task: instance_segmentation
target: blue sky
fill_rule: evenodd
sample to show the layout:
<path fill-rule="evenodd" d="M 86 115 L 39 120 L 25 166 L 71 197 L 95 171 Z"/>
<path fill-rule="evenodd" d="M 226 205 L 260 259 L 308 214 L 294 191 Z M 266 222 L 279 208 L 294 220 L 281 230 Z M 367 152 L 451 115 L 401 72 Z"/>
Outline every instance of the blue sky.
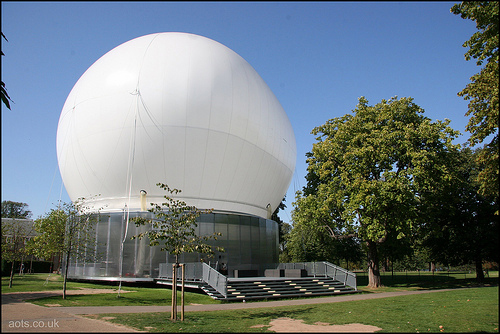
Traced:
<path fill-rule="evenodd" d="M 2 105 L 2 151 L 2 199 L 28 203 L 35 219 L 49 210 L 60 200 L 69 201 L 58 170 L 56 151 L 56 130 L 61 109 L 72 87 L 87 68 L 108 51 L 131 39 L 151 33 L 175 31 L 198 34 L 220 42 L 240 55 L 255 68 L 274 93 L 290 118 L 297 140 L 297 165 L 287 196 L 287 209 L 279 215 L 289 223 L 295 192 L 305 185 L 306 166 L 305 155 L 316 141 L 310 130 L 332 118 L 342 116 L 354 109 L 360 96 L 365 96 L 371 105 L 394 96 L 414 98 L 414 102 L 423 108 L 426 116 L 434 120 L 450 119 L 452 127 L 464 134 L 455 142 L 463 144 L 469 136 L 465 131 L 467 102 L 456 95 L 479 70 L 474 61 L 465 62 L 463 44 L 476 30 L 474 22 L 449 13 L 454 2 L 181 2 L 20 2 L 1 1 L 2 31 L 9 41 L 2 40 L 2 79 L 13 102 L 10 111 Z"/>

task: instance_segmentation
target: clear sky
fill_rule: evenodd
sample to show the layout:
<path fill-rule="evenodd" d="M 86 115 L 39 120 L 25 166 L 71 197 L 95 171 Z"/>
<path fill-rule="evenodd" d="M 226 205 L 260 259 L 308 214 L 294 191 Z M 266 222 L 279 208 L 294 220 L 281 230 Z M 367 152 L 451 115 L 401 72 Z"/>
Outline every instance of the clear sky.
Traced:
<path fill-rule="evenodd" d="M 469 136 L 465 131 L 467 102 L 456 95 L 479 70 L 474 61 L 465 62 L 463 44 L 476 31 L 475 23 L 450 13 L 452 2 L 167 2 L 19 2 L 1 1 L 2 31 L 9 41 L 2 40 L 2 79 L 13 102 L 10 111 L 2 105 L 1 142 L 2 199 L 28 203 L 34 219 L 53 208 L 58 201 L 69 202 L 58 170 L 56 150 L 56 133 L 60 112 L 72 87 L 87 68 L 108 51 L 131 39 L 152 33 L 173 31 L 193 33 L 218 41 L 236 52 L 254 67 L 277 97 L 291 121 L 297 141 L 297 162 L 295 172 L 287 194 L 287 210 L 279 215 L 289 223 L 296 191 L 305 185 L 306 166 L 305 155 L 316 141 L 310 130 L 332 118 L 342 116 L 354 110 L 360 96 L 365 96 L 371 105 L 392 97 L 412 97 L 432 120 L 450 119 L 452 127 L 464 134 L 455 142 L 464 143 Z"/>

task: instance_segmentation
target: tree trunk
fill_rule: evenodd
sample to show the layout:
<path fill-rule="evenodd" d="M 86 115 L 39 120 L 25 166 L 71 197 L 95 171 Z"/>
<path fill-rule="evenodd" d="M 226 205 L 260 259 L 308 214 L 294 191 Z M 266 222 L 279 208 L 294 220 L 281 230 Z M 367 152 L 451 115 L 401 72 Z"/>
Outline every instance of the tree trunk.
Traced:
<path fill-rule="evenodd" d="M 368 250 L 368 276 L 369 278 L 368 287 L 373 288 L 377 288 L 381 286 L 381 280 L 379 267 L 379 263 L 377 246 L 376 242 L 369 241 L 367 242 Z"/>
<path fill-rule="evenodd" d="M 483 268 L 482 265 L 482 261 L 481 257 L 476 257 L 475 261 L 476 273 L 476 280 L 479 282 L 483 282 L 485 277 L 484 276 Z"/>
<path fill-rule="evenodd" d="M 173 263 L 172 280 L 172 296 L 171 315 L 171 320 L 176 322 L 177 318 L 177 284 L 176 280 L 177 272 L 177 263 L 175 263 L 174 265 Z"/>
<path fill-rule="evenodd" d="M 12 288 L 13 279 L 14 273 L 15 261 L 12 261 L 10 276 L 9 281 L 9 288 Z"/>
<path fill-rule="evenodd" d="M 185 305 L 184 297 L 184 293 L 185 275 L 185 264 L 181 264 L 182 273 L 181 292 L 181 321 L 184 321 L 184 303 Z"/>
<path fill-rule="evenodd" d="M 20 276 L 24 274 L 24 257 L 22 257 L 21 260 L 20 264 L 19 273 Z"/>
<path fill-rule="evenodd" d="M 70 251 L 67 252 L 65 267 L 63 281 L 63 299 L 66 299 L 66 293 L 67 279 L 69 268 L 70 255 Z"/>
<path fill-rule="evenodd" d="M 62 260 L 63 254 L 61 251 L 58 255 L 57 260 L 57 265 L 58 263 L 57 270 L 57 274 L 61 274 L 62 270 Z"/>
<path fill-rule="evenodd" d="M 436 269 L 435 263 L 433 262 L 431 262 L 430 265 L 430 270 L 434 275 L 434 273 Z"/>
<path fill-rule="evenodd" d="M 387 272 L 389 271 L 389 258 L 386 257 L 384 260 L 383 264 L 384 268 L 384 271 Z"/>

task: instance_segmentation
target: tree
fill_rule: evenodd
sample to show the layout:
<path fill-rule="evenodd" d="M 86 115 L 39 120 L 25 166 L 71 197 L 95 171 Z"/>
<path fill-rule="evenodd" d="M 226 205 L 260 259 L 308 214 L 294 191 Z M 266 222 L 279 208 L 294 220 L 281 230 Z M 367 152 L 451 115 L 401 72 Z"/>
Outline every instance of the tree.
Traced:
<path fill-rule="evenodd" d="M 49 258 L 55 255 L 61 258 L 65 251 L 65 246 L 66 224 L 68 217 L 68 213 L 61 209 L 51 209 L 49 213 L 35 220 L 34 224 L 34 228 L 38 235 L 33 238 L 28 244 L 28 249 L 29 253 L 41 258 Z"/>
<path fill-rule="evenodd" d="M 87 252 L 90 250 L 94 250 L 96 241 L 95 238 L 95 225 L 99 218 L 99 210 L 95 211 L 84 205 L 84 199 L 82 198 L 73 203 L 64 203 L 56 209 L 52 209 L 49 213 L 37 219 L 34 226 L 39 235 L 33 238 L 29 244 L 29 249 L 32 254 L 42 257 L 49 256 L 53 254 L 64 254 L 63 283 L 63 299 L 66 299 L 66 292 L 68 273 L 71 262 L 77 259 L 82 259 L 87 260 L 88 253 L 93 254 L 89 256 L 95 256 L 94 252 Z"/>
<path fill-rule="evenodd" d="M 7 92 L 5 86 L 5 84 L 2 80 L 1 82 L 0 93 L 2 102 L 4 103 L 6 107 L 10 110 L 10 102 L 8 101 L 12 101 Z M 1 37 L 8 41 L 2 31 L 1 36 Z M 4 56 L 4 54 L 2 50 L 1 52 L 1 56 Z"/>
<path fill-rule="evenodd" d="M 138 217 L 132 218 L 137 226 L 149 226 L 150 228 L 145 231 L 133 236 L 132 239 L 141 239 L 145 237 L 149 238 L 149 245 L 154 246 L 161 245 L 161 251 L 166 251 L 175 256 L 175 262 L 173 275 L 172 294 L 172 320 L 176 320 L 176 307 L 174 307 L 176 298 L 176 273 L 175 268 L 179 267 L 178 256 L 182 253 L 202 253 L 213 255 L 214 253 L 213 247 L 206 242 L 212 239 L 216 240 L 222 234 L 218 232 L 208 236 L 198 236 L 195 230 L 197 226 L 196 219 L 202 214 L 207 214 L 212 212 L 212 210 L 202 210 L 198 209 L 194 206 L 189 206 L 183 201 L 172 198 L 171 195 L 177 195 L 181 190 L 169 188 L 167 184 L 159 183 L 156 185 L 168 193 L 164 197 L 166 201 L 160 205 L 155 203 L 151 203 L 152 208 L 147 211 L 154 213 L 155 218 Z M 222 247 L 215 247 L 219 251 L 224 251 Z M 181 300 L 184 301 L 183 294 Z"/>
<path fill-rule="evenodd" d="M 9 281 L 9 288 L 12 288 L 14 274 L 14 270 L 16 261 L 21 262 L 21 267 L 24 259 L 27 254 L 26 242 L 32 233 L 32 224 L 12 218 L 14 219 L 2 220 L 2 245 L 1 249 L 2 253 L 2 260 L 4 260 L 11 263 L 11 269 Z"/>
<path fill-rule="evenodd" d="M 32 216 L 32 212 L 31 211 L 26 208 L 28 208 L 28 204 L 19 202 L 7 201 L 2 201 L 1 206 L 1 218 L 10 218 L 27 219 L 31 217 Z"/>
<path fill-rule="evenodd" d="M 422 115 L 424 111 L 409 98 L 392 98 L 388 101 L 384 100 L 374 106 L 369 106 L 366 98 L 362 97 L 353 113 L 327 121 L 324 125 L 314 128 L 312 133 L 318 135 L 317 140 L 308 156 L 308 183 L 302 193 L 298 192 L 293 215 L 294 223 L 305 210 L 309 217 L 305 219 L 319 226 L 330 226 L 332 236 L 339 239 L 346 235 L 354 235 L 367 244 L 368 256 L 369 287 L 380 287 L 379 256 L 378 249 L 392 233 L 398 240 L 409 237 L 418 223 L 418 213 L 426 203 L 427 195 L 433 193 L 436 185 L 449 177 L 447 162 L 448 152 L 456 150 L 457 146 L 451 142 L 459 134 L 448 126 L 450 120 L 433 122 Z"/>
<path fill-rule="evenodd" d="M 477 161 L 485 167 L 476 175 L 480 185 L 479 192 L 483 195 L 499 196 L 499 140 L 498 136 L 499 102 L 499 69 L 498 65 L 499 57 L 499 3 L 495 1 L 467 1 L 455 5 L 449 10 L 456 15 L 460 15 L 464 19 L 469 19 L 476 22 L 477 31 L 462 46 L 470 48 L 465 54 L 465 60 L 475 59 L 478 66 L 485 64 L 478 73 L 471 77 L 471 81 L 458 95 L 469 101 L 466 116 L 471 116 L 465 130 L 472 134 L 467 142 L 472 146 L 482 143 L 491 135 L 491 141 L 484 145 L 484 149 L 476 157 Z"/>
<path fill-rule="evenodd" d="M 498 262 L 498 217 L 494 214 L 498 204 L 493 196 L 484 196 L 478 193 L 478 185 L 476 175 L 479 169 L 476 165 L 476 159 L 474 155 L 480 154 L 481 148 L 474 151 L 468 148 L 462 150 L 453 162 L 455 175 L 452 182 L 442 189 L 429 208 L 433 218 L 429 223 L 422 226 L 423 246 L 429 249 L 432 258 L 436 261 L 452 265 L 466 265 L 474 262 L 476 269 L 476 277 L 479 282 L 484 278 L 482 263 L 487 260 Z"/>

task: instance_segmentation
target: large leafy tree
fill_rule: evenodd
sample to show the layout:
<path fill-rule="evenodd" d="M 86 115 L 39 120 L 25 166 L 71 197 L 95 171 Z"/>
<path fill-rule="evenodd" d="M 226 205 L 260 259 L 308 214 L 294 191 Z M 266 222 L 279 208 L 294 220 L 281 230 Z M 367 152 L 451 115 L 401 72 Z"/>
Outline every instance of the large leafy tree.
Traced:
<path fill-rule="evenodd" d="M 298 193 L 293 214 L 294 220 L 305 207 L 312 211 L 309 220 L 319 226 L 328 225 L 334 237 L 339 238 L 344 235 L 355 235 L 366 243 L 368 254 L 369 287 L 381 286 L 379 266 L 378 248 L 393 234 L 397 240 L 409 237 L 419 222 L 419 211 L 427 203 L 426 198 L 437 190 L 436 185 L 447 179 L 450 174 L 447 164 L 448 153 L 458 148 L 451 141 L 458 136 L 458 132 L 449 127 L 449 120 L 433 122 L 422 115 L 424 111 L 409 98 L 392 98 L 388 101 L 384 100 L 374 106 L 370 106 L 365 98 L 361 97 L 353 113 L 327 121 L 324 125 L 314 128 L 312 133 L 318 136 L 308 157 L 308 182 L 303 193 Z M 316 208 L 310 209 L 311 203 L 315 203 Z"/>
<path fill-rule="evenodd" d="M 132 237 L 132 239 L 136 239 L 148 238 L 150 247 L 160 245 L 162 251 L 166 251 L 175 256 L 175 261 L 173 273 L 172 306 L 171 320 L 177 320 L 176 295 L 176 269 L 179 265 L 179 255 L 183 253 L 202 253 L 214 255 L 214 248 L 221 252 L 225 250 L 221 247 L 213 247 L 209 242 L 210 239 L 216 240 L 222 233 L 215 233 L 211 235 L 200 236 L 196 234 L 197 218 L 202 214 L 209 213 L 213 210 L 201 210 L 193 206 L 188 205 L 183 201 L 171 197 L 182 191 L 178 189 L 171 189 L 167 184 L 159 183 L 156 185 L 168 193 L 164 196 L 165 202 L 160 205 L 156 203 L 151 203 L 152 208 L 147 211 L 154 213 L 154 218 L 140 217 L 132 218 L 137 227 L 148 226 L 146 230 Z M 184 301 L 184 295 L 180 300 Z"/>
<path fill-rule="evenodd" d="M 499 115 L 499 3 L 495 1 L 466 1 L 454 5 L 451 9 L 452 14 L 460 15 L 463 19 L 470 19 L 476 23 L 477 31 L 462 45 L 469 48 L 465 55 L 467 61 L 475 59 L 478 66 L 482 66 L 480 72 L 471 77 L 471 81 L 458 95 L 469 101 L 466 116 L 470 116 L 466 129 L 471 135 L 468 141 L 471 146 L 483 143 L 487 139 L 492 141 L 485 144 L 483 150 L 475 157 L 483 167 L 477 176 L 480 185 L 479 192 L 483 195 L 499 196 L 499 141 L 498 137 Z"/>
<path fill-rule="evenodd" d="M 2 201 L 1 206 L 1 217 L 4 218 L 8 218 L 27 219 L 31 217 L 32 216 L 32 212 L 28 209 L 28 204 L 20 202 L 8 201 Z"/>

